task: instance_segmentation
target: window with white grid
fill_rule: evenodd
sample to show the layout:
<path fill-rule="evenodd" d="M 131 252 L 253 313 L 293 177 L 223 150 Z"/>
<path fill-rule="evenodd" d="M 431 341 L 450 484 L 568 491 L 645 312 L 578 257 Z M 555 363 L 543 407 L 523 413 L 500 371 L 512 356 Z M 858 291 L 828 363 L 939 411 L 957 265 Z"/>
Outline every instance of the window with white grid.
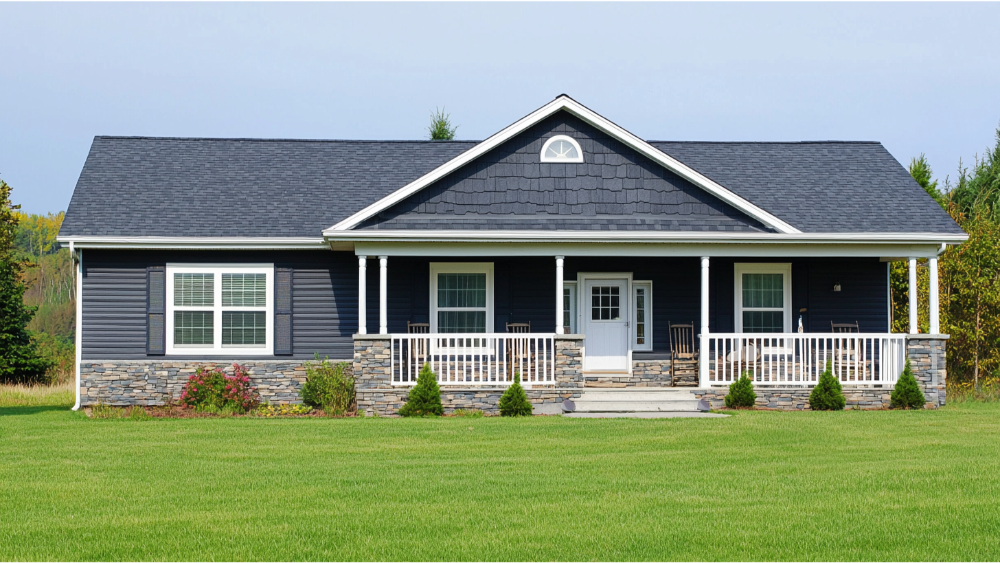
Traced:
<path fill-rule="evenodd" d="M 273 351 L 273 265 L 188 265 L 172 264 L 167 266 L 167 354 L 210 355 L 233 355 L 237 348 L 240 355 L 270 355 Z"/>

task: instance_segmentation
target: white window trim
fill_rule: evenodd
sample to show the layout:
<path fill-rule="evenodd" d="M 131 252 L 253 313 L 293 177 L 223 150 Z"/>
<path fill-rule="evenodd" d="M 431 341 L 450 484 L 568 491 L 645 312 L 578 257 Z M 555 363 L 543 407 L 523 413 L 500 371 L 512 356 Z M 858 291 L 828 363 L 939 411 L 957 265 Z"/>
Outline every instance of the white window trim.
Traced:
<path fill-rule="evenodd" d="M 430 267 L 430 333 L 438 333 L 438 292 L 437 275 L 441 273 L 486 273 L 486 333 L 494 333 L 494 263 L 490 262 L 473 263 L 469 262 L 445 262 L 439 263 L 431 262 Z M 466 310 L 473 311 L 482 309 L 475 306 L 475 308 L 447 308 L 447 310 Z"/>
<path fill-rule="evenodd" d="M 653 282 L 650 280 L 636 280 L 632 282 L 631 298 L 632 318 L 631 327 L 632 349 L 638 351 L 653 351 L 653 320 L 652 316 L 653 308 Z M 638 314 L 636 291 L 637 288 L 644 288 L 648 291 L 645 297 L 645 303 L 644 312 L 646 333 L 645 338 L 646 342 L 643 344 L 637 344 Z"/>
<path fill-rule="evenodd" d="M 734 290 L 735 322 L 736 332 L 743 333 L 742 314 L 744 310 L 742 303 L 742 273 L 776 273 L 783 274 L 783 333 L 791 333 L 791 282 L 792 270 L 791 263 L 734 263 Z"/>
<path fill-rule="evenodd" d="M 576 140 L 566 135 L 556 135 L 547 140 L 542 147 L 540 155 L 542 163 L 580 163 L 584 162 L 583 153 L 582 148 Z M 569 142 L 576 149 L 578 156 L 574 158 L 559 159 L 561 158 L 546 157 L 546 153 L 551 144 L 560 141 Z"/>
<path fill-rule="evenodd" d="M 254 356 L 273 355 L 274 264 L 166 264 L 166 355 L 192 355 Z M 213 273 L 215 277 L 213 307 L 214 345 L 210 347 L 179 347 L 174 345 L 174 312 L 186 310 L 207 310 L 207 307 L 174 306 L 174 277 L 175 273 Z M 224 310 L 249 310 L 265 312 L 266 326 L 266 343 L 264 347 L 222 347 L 222 314 Z M 238 273 L 265 274 L 266 288 L 266 304 L 264 308 L 252 307 L 222 307 L 222 273 Z"/>
<path fill-rule="evenodd" d="M 570 289 L 570 305 L 568 312 L 570 319 L 570 325 L 567 334 L 576 334 L 580 326 L 578 306 L 578 283 L 575 281 L 564 281 L 563 287 L 565 292 L 566 289 Z M 565 314 L 567 311 L 563 310 Z"/>

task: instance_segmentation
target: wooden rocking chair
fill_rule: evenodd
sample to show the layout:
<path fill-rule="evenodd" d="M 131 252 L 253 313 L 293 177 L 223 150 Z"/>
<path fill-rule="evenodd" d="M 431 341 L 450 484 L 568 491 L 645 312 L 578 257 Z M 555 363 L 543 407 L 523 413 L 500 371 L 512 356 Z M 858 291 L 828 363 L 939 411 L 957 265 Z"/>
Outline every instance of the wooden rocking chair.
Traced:
<path fill-rule="evenodd" d="M 670 371 L 673 386 L 697 386 L 699 382 L 699 355 L 697 346 L 695 345 L 694 324 L 676 324 L 668 323 L 671 358 L 671 366 Z"/>

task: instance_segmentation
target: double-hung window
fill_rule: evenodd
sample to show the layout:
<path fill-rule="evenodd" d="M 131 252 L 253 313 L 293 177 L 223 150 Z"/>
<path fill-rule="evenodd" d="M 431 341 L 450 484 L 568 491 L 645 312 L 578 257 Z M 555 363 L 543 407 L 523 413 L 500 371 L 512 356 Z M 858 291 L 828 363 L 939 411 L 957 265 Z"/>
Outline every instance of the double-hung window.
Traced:
<path fill-rule="evenodd" d="M 270 355 L 273 351 L 273 265 L 168 265 L 166 270 L 167 308 L 167 354 L 206 355 Z"/>
<path fill-rule="evenodd" d="M 432 263 L 430 267 L 431 273 L 431 313 L 430 317 L 431 333 L 480 333 L 493 332 L 493 263 Z"/>
<path fill-rule="evenodd" d="M 787 263 L 736 263 L 735 268 L 735 282 L 736 322 L 737 332 L 754 333 L 791 333 L 791 265 Z"/>

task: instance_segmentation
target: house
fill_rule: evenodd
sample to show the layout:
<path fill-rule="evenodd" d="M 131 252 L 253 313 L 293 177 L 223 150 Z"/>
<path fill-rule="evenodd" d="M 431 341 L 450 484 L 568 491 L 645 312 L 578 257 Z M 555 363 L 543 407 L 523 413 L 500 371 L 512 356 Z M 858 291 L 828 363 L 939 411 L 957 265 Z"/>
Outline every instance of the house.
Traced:
<path fill-rule="evenodd" d="M 518 375 L 534 403 L 560 403 L 595 390 L 678 391 L 719 405 L 733 379 L 749 372 L 763 404 L 800 409 L 827 364 L 843 384 L 851 407 L 881 408 L 909 356 L 931 407 L 945 403 L 945 335 L 938 334 L 937 283 L 930 283 L 930 334 L 920 334 L 911 316 L 909 334 L 890 334 L 889 262 L 908 259 L 912 280 L 917 259 L 927 259 L 933 281 L 940 252 L 968 237 L 878 142 L 717 143 L 644 141 L 564 94 L 482 142 L 370 141 L 96 137 L 59 233 L 77 260 L 77 404 L 161 404 L 175 397 L 199 364 L 239 362 L 249 367 L 265 400 L 294 403 L 314 355 L 352 362 L 360 406 L 369 412 L 396 413 L 424 362 L 437 372 L 447 408 L 494 408 L 501 391 Z"/>

